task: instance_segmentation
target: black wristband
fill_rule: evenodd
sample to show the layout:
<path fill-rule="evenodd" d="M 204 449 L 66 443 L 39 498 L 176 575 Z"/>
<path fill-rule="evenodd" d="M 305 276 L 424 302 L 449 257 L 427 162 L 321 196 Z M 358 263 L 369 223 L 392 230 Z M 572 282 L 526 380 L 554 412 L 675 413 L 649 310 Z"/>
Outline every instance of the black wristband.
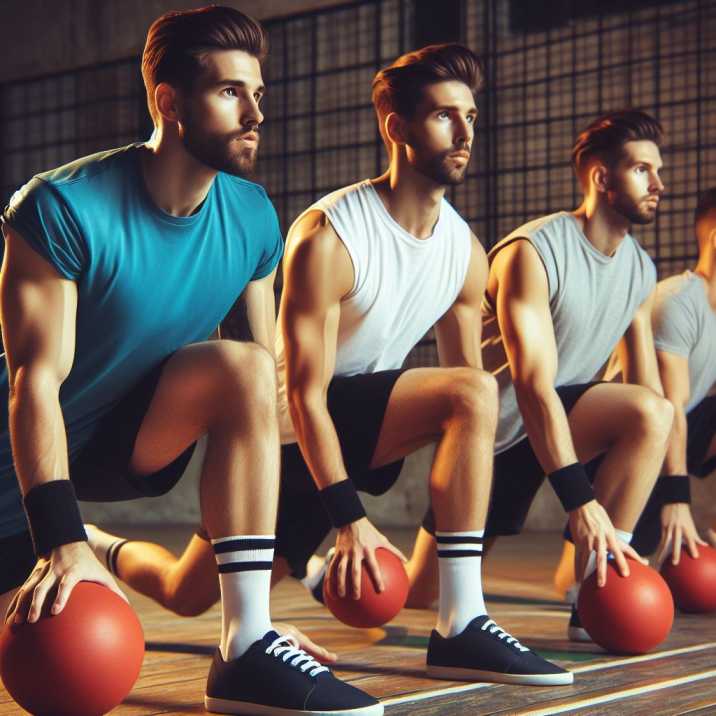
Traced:
<path fill-rule="evenodd" d="M 691 500 L 690 491 L 690 483 L 688 475 L 671 475 L 667 476 L 661 476 L 658 480 L 655 489 L 662 505 L 664 504 L 685 503 L 690 504 Z"/>
<path fill-rule="evenodd" d="M 319 491 L 320 498 L 333 526 L 339 528 L 358 520 L 366 515 L 364 508 L 353 483 L 349 478 L 329 486 Z"/>
<path fill-rule="evenodd" d="M 594 499 L 593 489 L 583 465 L 578 462 L 559 469 L 548 475 L 549 480 L 565 511 L 569 512 L 581 506 Z"/>
<path fill-rule="evenodd" d="M 56 547 L 75 542 L 88 540 L 81 516 L 73 485 L 70 480 L 60 479 L 45 483 L 31 489 L 24 498 L 24 504 L 34 545 L 35 552 L 38 557 L 46 556 Z"/>

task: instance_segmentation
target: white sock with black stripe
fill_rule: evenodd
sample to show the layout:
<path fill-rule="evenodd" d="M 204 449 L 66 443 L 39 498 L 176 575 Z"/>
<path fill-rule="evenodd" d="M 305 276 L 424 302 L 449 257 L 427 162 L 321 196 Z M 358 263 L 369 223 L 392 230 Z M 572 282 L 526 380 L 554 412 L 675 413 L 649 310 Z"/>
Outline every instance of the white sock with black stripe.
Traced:
<path fill-rule="evenodd" d="M 484 530 L 461 532 L 436 532 L 440 587 L 439 592 L 439 610 L 436 630 L 445 638 L 453 637 L 461 633 L 474 618 L 487 613 L 482 589 L 481 566 Z"/>
<path fill-rule="evenodd" d="M 222 632 L 220 651 L 225 661 L 238 658 L 255 642 L 272 629 L 269 608 L 271 573 L 273 563 L 275 536 L 233 536 L 211 540 L 218 565 L 222 608 Z"/>

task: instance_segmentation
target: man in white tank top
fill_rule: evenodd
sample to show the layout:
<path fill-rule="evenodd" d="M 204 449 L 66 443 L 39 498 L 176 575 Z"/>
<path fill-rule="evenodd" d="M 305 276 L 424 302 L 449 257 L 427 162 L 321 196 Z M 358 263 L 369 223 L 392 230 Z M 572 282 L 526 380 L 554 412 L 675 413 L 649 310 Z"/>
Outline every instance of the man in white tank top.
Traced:
<path fill-rule="evenodd" d="M 381 177 L 341 189 L 318 201 L 296 220 L 287 239 L 277 349 L 282 450 L 282 474 L 274 580 L 290 572 L 302 577 L 307 561 L 333 526 L 338 530 L 335 552 L 326 576 L 332 589 L 358 597 L 363 562 L 380 591 L 383 579 L 374 554 L 379 547 L 403 555 L 368 521 L 356 491 L 383 494 L 396 482 L 403 458 L 426 444 L 438 443 L 429 481 L 436 516 L 441 607 L 427 652 L 428 673 L 442 678 L 547 685 L 572 684 L 573 674 L 541 658 L 499 627 L 486 613 L 481 581 L 482 543 L 490 492 L 497 407 L 497 384 L 482 367 L 480 307 L 488 271 L 484 249 L 444 197 L 446 187 L 461 182 L 467 169 L 477 114 L 474 95 L 482 80 L 476 55 L 460 45 L 437 45 L 407 54 L 375 76 L 372 96 L 390 159 L 390 169 Z M 402 370 L 405 356 L 434 325 L 441 367 Z M 132 542 L 110 556 L 120 577 L 132 554 Z M 194 578 L 202 569 L 184 570 Z"/>
<path fill-rule="evenodd" d="M 695 230 L 700 255 L 694 269 L 665 279 L 658 284 L 653 316 L 653 331 L 660 376 L 665 395 L 675 407 L 675 419 L 660 478 L 634 530 L 633 546 L 643 555 L 657 552 L 656 563 L 660 564 L 669 554 L 676 565 L 680 561 L 682 543 L 693 557 L 699 557 L 698 546 L 706 544 L 699 536 L 690 509 L 689 475 L 705 478 L 716 470 L 716 397 L 713 393 L 716 383 L 716 246 L 716 187 L 701 194 L 695 213 Z M 571 545 L 567 544 L 555 580 L 562 588 L 573 580 Z M 708 533 L 711 543 L 716 547 L 716 522 Z M 616 361 L 613 371 L 620 380 L 621 365 Z"/>
<path fill-rule="evenodd" d="M 528 223 L 515 231 L 491 250 L 485 312 L 485 365 L 497 375 L 500 386 L 500 418 L 497 431 L 494 485 L 487 530 L 488 537 L 519 533 L 531 503 L 546 473 L 569 516 L 569 525 L 576 544 L 578 575 L 597 569 L 598 584 L 605 584 L 608 551 L 613 553 L 620 573 L 629 573 L 624 554 L 639 558 L 629 544 L 632 532 L 660 470 L 673 418 L 673 406 L 663 397 L 652 339 L 651 314 L 656 279 L 655 266 L 629 233 L 631 225 L 653 222 L 663 186 L 659 177 L 661 127 L 642 111 L 616 112 L 594 121 L 578 138 L 572 153 L 576 172 L 584 192 L 583 204 L 574 212 L 562 212 Z M 594 383 L 617 344 L 625 360 L 627 384 Z M 430 574 L 425 557 L 432 541 L 423 529 L 416 546 L 415 560 L 424 562 L 423 574 Z M 582 465 L 601 453 L 607 453 L 592 488 Z M 584 636 L 575 614 L 569 631 L 573 637 Z"/>

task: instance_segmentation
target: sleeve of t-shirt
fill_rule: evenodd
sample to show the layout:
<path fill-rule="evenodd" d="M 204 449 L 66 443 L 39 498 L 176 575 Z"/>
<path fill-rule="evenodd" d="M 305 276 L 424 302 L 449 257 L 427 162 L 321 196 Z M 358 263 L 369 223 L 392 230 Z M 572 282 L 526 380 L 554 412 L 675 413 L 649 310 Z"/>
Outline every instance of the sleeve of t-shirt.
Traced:
<path fill-rule="evenodd" d="M 271 274 L 278 264 L 283 254 L 283 239 L 277 214 L 271 201 L 265 196 L 266 208 L 266 219 L 263 232 L 263 243 L 264 248 L 258 265 L 253 275 L 251 280 L 259 280 Z"/>
<path fill-rule="evenodd" d="M 80 231 L 70 210 L 62 197 L 51 185 L 36 177 L 14 194 L 3 216 L 3 221 L 14 230 L 65 278 L 75 280 L 80 276 L 86 263 L 86 246 Z"/>
<path fill-rule="evenodd" d="M 655 307 L 653 318 L 654 343 L 657 350 L 678 355 L 684 357 L 688 357 L 697 339 L 698 328 L 696 316 L 680 295 L 676 294 L 667 297 Z"/>

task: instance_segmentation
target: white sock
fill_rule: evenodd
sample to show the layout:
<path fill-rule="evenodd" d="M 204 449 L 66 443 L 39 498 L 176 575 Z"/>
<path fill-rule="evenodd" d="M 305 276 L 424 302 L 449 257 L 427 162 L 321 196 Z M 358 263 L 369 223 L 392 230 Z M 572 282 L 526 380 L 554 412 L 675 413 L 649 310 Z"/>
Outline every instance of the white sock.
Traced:
<path fill-rule="evenodd" d="M 222 610 L 222 632 L 220 651 L 225 661 L 238 658 L 256 641 L 262 638 L 272 627 L 269 609 L 270 587 L 275 541 L 274 536 L 242 536 L 211 539 L 219 570 Z"/>
<path fill-rule="evenodd" d="M 592 551 L 589 556 L 583 580 L 591 575 L 596 569 L 596 552 Z M 628 545 L 630 544 L 634 534 L 621 530 L 615 528 L 615 534 L 619 540 Z"/>
<path fill-rule="evenodd" d="M 84 524 L 87 535 L 89 544 L 98 560 L 115 576 L 119 576 L 117 573 L 116 563 L 118 551 L 128 540 L 102 530 L 93 524 Z"/>
<path fill-rule="evenodd" d="M 445 638 L 456 636 L 476 617 L 487 613 L 482 588 L 481 567 L 484 530 L 463 532 L 436 532 L 440 587 L 439 592 L 439 610 L 436 630 Z"/>

